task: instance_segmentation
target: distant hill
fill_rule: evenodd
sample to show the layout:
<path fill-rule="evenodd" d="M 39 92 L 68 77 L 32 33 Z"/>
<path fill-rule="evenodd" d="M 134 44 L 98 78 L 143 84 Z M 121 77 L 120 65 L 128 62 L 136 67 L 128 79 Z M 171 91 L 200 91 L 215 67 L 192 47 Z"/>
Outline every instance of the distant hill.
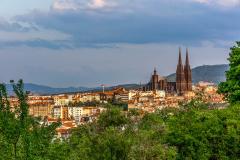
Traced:
<path fill-rule="evenodd" d="M 47 86 L 34 84 L 30 83 L 26 83 L 24 84 L 24 88 L 26 91 L 30 91 L 31 93 L 38 94 L 56 94 L 60 93 L 77 92 L 81 92 L 91 90 L 94 88 L 80 87 L 75 87 L 59 88 L 55 88 Z M 12 88 L 13 87 L 9 84 L 6 85 L 8 93 L 11 95 L 13 94 Z"/>
<path fill-rule="evenodd" d="M 100 91 L 103 89 L 100 87 L 91 88 L 85 87 L 75 87 L 59 88 L 55 88 L 43 85 L 39 85 L 30 83 L 25 83 L 24 85 L 24 89 L 27 91 L 29 91 L 34 94 L 44 95 L 53 94 L 70 93 L 83 92 L 85 92 L 90 91 L 88 92 L 96 91 Z M 139 88 L 139 85 L 135 84 L 124 84 L 122 85 L 107 87 L 106 86 L 105 90 L 110 90 L 117 87 L 122 87 L 128 89 L 134 89 Z M 6 85 L 9 95 L 13 95 L 13 90 L 11 85 L 9 84 Z"/>
<path fill-rule="evenodd" d="M 196 83 L 200 81 L 205 81 L 212 82 L 216 84 L 217 84 L 221 82 L 226 80 L 225 76 L 225 72 L 229 69 L 229 65 L 225 64 L 221 64 L 223 65 L 205 65 L 197 67 L 192 69 L 192 73 L 193 83 Z M 172 74 L 166 77 L 170 81 L 175 81 L 176 74 Z"/>
<path fill-rule="evenodd" d="M 227 71 L 229 67 L 229 66 L 224 64 L 222 65 L 206 65 L 197 67 L 192 69 L 193 79 L 193 83 L 196 83 L 200 81 L 205 81 L 212 82 L 217 84 L 222 81 L 225 81 L 225 71 Z M 75 87 L 59 88 L 55 88 L 47 86 L 34 84 L 30 83 L 26 83 L 25 86 L 25 90 L 30 91 L 31 93 L 44 95 L 42 94 L 51 94 L 70 93 L 78 92 L 95 91 L 100 91 L 103 89 L 100 87 L 93 88 L 83 87 Z M 118 87 L 123 87 L 127 89 L 136 89 L 140 87 L 138 84 L 124 84 L 122 85 L 107 87 L 104 89 L 109 90 Z M 175 74 L 170 74 L 172 75 L 167 76 L 168 81 L 175 81 Z M 12 88 L 10 84 L 7 84 L 7 89 L 9 94 L 13 96 Z"/>

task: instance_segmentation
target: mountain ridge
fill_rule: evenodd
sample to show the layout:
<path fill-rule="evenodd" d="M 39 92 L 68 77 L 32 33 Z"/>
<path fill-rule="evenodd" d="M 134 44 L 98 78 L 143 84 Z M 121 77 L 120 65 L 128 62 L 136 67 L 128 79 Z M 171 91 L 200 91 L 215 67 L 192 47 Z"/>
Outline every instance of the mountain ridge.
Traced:
<path fill-rule="evenodd" d="M 196 83 L 200 81 L 204 81 L 211 82 L 217 84 L 226 80 L 225 73 L 229 68 L 229 65 L 227 64 L 220 64 L 216 65 L 204 65 L 196 67 L 192 69 L 192 77 L 193 83 Z M 177 74 L 173 73 L 166 77 L 168 80 L 169 81 L 175 81 L 176 75 Z"/>
<path fill-rule="evenodd" d="M 200 81 L 205 81 L 212 82 L 216 84 L 221 83 L 219 82 L 225 81 L 225 72 L 229 69 L 229 65 L 225 64 L 220 64 L 218 65 L 204 65 L 193 68 L 192 71 L 193 83 L 196 83 Z M 32 83 L 25 83 L 25 90 L 29 91 L 34 94 L 38 94 L 43 95 L 52 94 L 71 93 L 93 91 L 101 91 L 102 87 L 74 87 L 56 88 L 44 85 L 40 85 Z M 138 84 L 123 84 L 115 86 L 107 87 L 106 86 L 106 90 L 112 89 L 116 87 L 123 87 L 127 89 L 135 89 L 140 87 L 140 85 Z M 171 82 L 175 81 L 176 74 L 174 73 L 167 76 L 166 75 L 167 80 Z M 12 88 L 10 84 L 6 84 L 7 90 L 10 95 L 14 95 L 13 94 Z"/>

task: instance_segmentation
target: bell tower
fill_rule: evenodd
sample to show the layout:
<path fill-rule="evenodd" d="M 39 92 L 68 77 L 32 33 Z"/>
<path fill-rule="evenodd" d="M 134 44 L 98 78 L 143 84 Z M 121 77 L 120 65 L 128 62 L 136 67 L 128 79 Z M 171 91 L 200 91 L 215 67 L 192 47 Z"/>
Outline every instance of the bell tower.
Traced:
<path fill-rule="evenodd" d="M 158 77 L 157 71 L 155 66 L 154 71 L 154 72 L 152 76 L 152 90 L 157 90 L 158 88 L 158 80 L 159 82 Z"/>

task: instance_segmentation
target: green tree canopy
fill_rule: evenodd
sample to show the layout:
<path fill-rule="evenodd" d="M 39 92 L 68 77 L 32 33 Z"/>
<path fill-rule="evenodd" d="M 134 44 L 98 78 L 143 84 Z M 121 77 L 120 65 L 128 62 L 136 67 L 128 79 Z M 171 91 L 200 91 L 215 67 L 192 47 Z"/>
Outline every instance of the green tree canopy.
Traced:
<path fill-rule="evenodd" d="M 27 101 L 28 95 L 24 90 L 23 80 L 19 80 L 18 83 L 11 82 L 13 89 L 15 94 L 18 99 L 18 106 L 10 106 L 5 85 L 0 83 L 0 152 L 0 159 L 47 159 L 48 151 L 50 145 L 53 138 L 55 134 L 55 130 L 58 124 L 47 125 L 45 122 L 41 123 L 39 118 L 35 118 L 30 116 L 28 112 L 29 108 Z"/>
<path fill-rule="evenodd" d="M 229 59 L 228 59 L 230 63 L 230 68 L 228 72 L 227 70 L 226 77 L 226 82 L 224 82 L 220 83 L 219 88 L 219 93 L 220 93 L 224 94 L 226 99 L 231 103 L 239 103 L 240 101 L 240 42 L 236 42 L 236 44 L 235 46 L 231 48 L 231 51 Z"/>

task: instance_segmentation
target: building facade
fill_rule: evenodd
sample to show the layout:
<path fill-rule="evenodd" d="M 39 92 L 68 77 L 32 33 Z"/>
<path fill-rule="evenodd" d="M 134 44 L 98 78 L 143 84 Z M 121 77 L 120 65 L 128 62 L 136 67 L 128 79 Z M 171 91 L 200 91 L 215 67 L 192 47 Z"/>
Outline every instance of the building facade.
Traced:
<path fill-rule="evenodd" d="M 151 78 L 148 84 L 143 87 L 143 90 L 146 91 L 162 90 L 166 90 L 167 85 L 167 81 L 166 78 L 159 76 L 155 67 L 152 77 L 151 75 Z"/>
<path fill-rule="evenodd" d="M 150 80 L 145 86 L 142 87 L 143 91 L 147 91 L 162 90 L 166 92 L 167 93 L 176 93 L 180 95 L 182 95 L 186 92 L 188 91 L 192 91 L 192 73 L 189 60 L 189 53 L 187 48 L 186 53 L 186 55 L 185 66 L 182 61 L 182 57 L 181 48 L 179 48 L 179 55 L 177 67 L 176 72 L 176 78 L 175 82 L 170 82 L 164 77 L 159 76 L 157 72 L 156 68 L 155 68 Z"/>

